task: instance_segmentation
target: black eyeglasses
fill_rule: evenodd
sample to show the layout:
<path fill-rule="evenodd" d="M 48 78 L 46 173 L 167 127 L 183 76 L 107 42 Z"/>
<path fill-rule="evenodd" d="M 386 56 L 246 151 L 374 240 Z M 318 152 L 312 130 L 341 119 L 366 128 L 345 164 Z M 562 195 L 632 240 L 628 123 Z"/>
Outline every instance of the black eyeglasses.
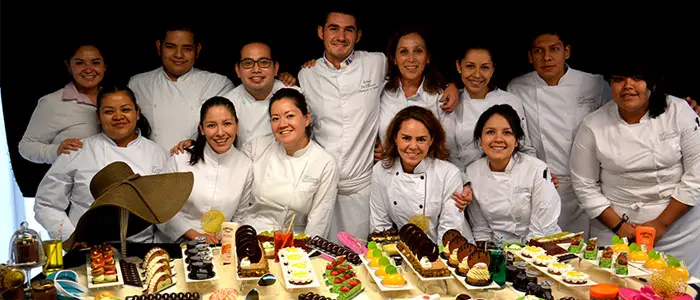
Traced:
<path fill-rule="evenodd" d="M 253 68 L 256 63 L 257 63 L 260 68 L 268 68 L 272 66 L 273 62 L 274 61 L 270 58 L 261 58 L 257 60 L 249 59 L 251 58 L 247 58 L 239 61 L 239 65 L 244 69 L 249 69 Z"/>

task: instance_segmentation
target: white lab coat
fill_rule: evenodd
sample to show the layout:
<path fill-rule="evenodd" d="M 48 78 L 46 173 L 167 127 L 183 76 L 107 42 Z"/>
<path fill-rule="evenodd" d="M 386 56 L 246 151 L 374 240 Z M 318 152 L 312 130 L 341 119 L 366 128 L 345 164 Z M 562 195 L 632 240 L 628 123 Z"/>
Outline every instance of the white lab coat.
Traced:
<path fill-rule="evenodd" d="M 167 172 L 192 172 L 194 176 L 194 184 L 189 199 L 180 211 L 169 221 L 158 225 L 159 231 L 159 238 L 161 242 L 170 243 L 176 241 L 186 232 L 191 229 L 204 233 L 201 227 L 200 220 L 203 214 L 211 210 L 217 210 L 223 213 L 227 221 L 233 220 L 239 208 L 250 202 L 253 179 L 252 161 L 235 147 L 231 147 L 227 152 L 219 154 L 213 151 L 209 144 L 205 144 L 204 151 L 204 159 L 193 166 L 189 164 L 190 156 L 189 152 L 178 154 L 172 157 L 168 164 Z"/>
<path fill-rule="evenodd" d="M 232 101 L 234 105 L 239 120 L 236 147 L 239 148 L 246 143 L 250 141 L 257 136 L 272 135 L 269 114 L 269 106 L 272 95 L 279 90 L 283 88 L 292 88 L 297 90 L 301 90 L 296 86 L 286 87 L 282 81 L 275 80 L 272 90 L 268 96 L 263 100 L 257 100 L 245 89 L 244 85 L 240 85 L 222 96 Z"/>
<path fill-rule="evenodd" d="M 474 242 L 470 230 L 465 231 L 462 225 L 463 215 L 455 205 L 452 195 L 456 192 L 461 193 L 463 185 L 460 172 L 454 165 L 446 161 L 426 157 L 415 168 L 413 174 L 404 172 L 400 159 L 396 158 L 392 167 L 388 169 L 383 167 L 383 161 L 377 162 L 373 168 L 372 179 L 372 190 L 370 198 L 370 226 L 372 231 L 381 231 L 391 228 L 393 222 L 399 228 L 408 223 L 409 219 L 416 215 L 424 215 L 430 220 L 430 227 L 426 234 L 435 242 L 439 242 L 446 231 L 454 228 Z"/>
<path fill-rule="evenodd" d="M 96 108 L 94 104 L 81 101 L 72 97 L 67 98 L 64 94 L 65 89 L 70 87 L 68 86 L 45 96 L 39 100 L 30 120 L 26 130 L 19 144 L 19 152 L 23 158 L 36 163 L 43 163 L 52 164 L 58 156 L 57 150 L 61 142 L 67 138 L 83 139 L 98 133 L 99 129 L 96 113 Z"/>
<path fill-rule="evenodd" d="M 386 132 L 389 125 L 396 114 L 408 106 L 417 106 L 425 108 L 433 112 L 438 119 L 438 120 L 442 120 L 446 114 L 440 107 L 440 103 L 439 101 L 442 96 L 442 93 L 431 94 L 423 89 L 423 80 L 416 94 L 407 98 L 400 83 L 399 86 L 395 91 L 390 91 L 385 88 L 382 92 L 380 100 L 379 125 L 378 135 L 383 144 L 386 142 Z"/>
<path fill-rule="evenodd" d="M 151 139 L 165 149 L 170 149 L 184 139 L 195 139 L 197 135 L 200 109 L 202 104 L 211 97 L 222 95 L 234 88 L 232 82 L 225 76 L 193 68 L 191 71 L 179 77 L 177 81 L 171 81 L 163 69 L 163 66 L 154 70 L 136 75 L 131 78 L 128 85 L 134 92 L 142 113 L 148 120 L 152 128 Z"/>
<path fill-rule="evenodd" d="M 252 191 L 253 195 L 251 202 L 242 205 L 247 205 L 242 217 L 242 224 L 248 224 L 254 227 L 258 232 L 263 231 L 287 228 L 292 217 L 296 214 L 293 227 L 295 233 L 305 232 L 309 236 L 319 235 L 326 238 L 329 230 L 337 195 L 338 175 L 336 164 L 333 158 L 314 141 L 310 141 L 308 145 L 289 156 L 283 146 L 272 136 L 262 136 L 254 139 L 242 147 L 242 152 L 253 160 L 253 170 L 254 178 Z"/>
<path fill-rule="evenodd" d="M 90 191 L 90 182 L 95 174 L 109 164 L 118 161 L 126 162 L 134 172 L 143 175 L 159 174 L 163 172 L 166 167 L 168 156 L 167 152 L 153 142 L 140 135 L 125 147 L 119 147 L 108 137 L 103 132 L 84 139 L 82 148 L 69 154 L 59 156 L 44 177 L 39 185 L 36 195 L 34 208 L 36 220 L 50 232 L 55 233 L 60 227 L 63 240 L 67 239 L 73 232 L 80 218 L 89 208 L 94 201 L 93 197 Z M 154 234 L 153 228 L 150 227 L 137 235 L 130 237 L 128 241 L 139 242 L 152 242 Z"/>
<path fill-rule="evenodd" d="M 497 89 L 487 93 L 485 99 L 471 99 L 467 91 L 463 89 L 460 92 L 460 101 L 454 112 L 446 115 L 443 125 L 446 132 L 446 136 L 447 146 L 450 152 L 450 156 L 449 161 L 458 167 L 461 172 L 465 172 L 467 166 L 482 157 L 483 152 L 473 137 L 476 124 L 480 117 L 486 110 L 495 105 L 502 104 L 509 104 L 518 114 L 525 134 L 524 139 L 520 141 L 521 152 L 534 156 L 536 155 L 535 150 L 531 145 L 529 138 L 527 123 L 521 100 L 514 95 L 503 90 Z"/>
<path fill-rule="evenodd" d="M 631 223 L 639 224 L 656 219 L 673 198 L 687 205 L 696 206 L 700 201 L 700 131 L 697 116 L 684 100 L 669 95 L 667 99 L 668 106 L 663 114 L 653 119 L 646 114 L 638 124 L 629 124 L 620 117 L 616 103 L 612 101 L 585 118 L 577 134 L 572 152 L 571 171 L 573 183 L 578 199 L 590 218 L 597 218 L 607 207 L 611 207 L 618 215 L 627 214 Z M 700 257 L 696 254 L 700 246 L 700 210 L 692 207 L 687 213 L 671 225 L 661 239 L 654 245 L 655 249 L 665 252 L 685 261 L 691 274 L 700 277 Z M 610 243 L 612 232 L 597 220 L 593 220 L 591 236 L 598 236 L 601 243 Z"/>
<path fill-rule="evenodd" d="M 550 173 L 546 164 L 533 156 L 516 153 L 510 160 L 504 172 L 495 172 L 490 169 L 487 156 L 474 162 L 467 167 L 467 174 L 472 184 L 473 200 L 467 208 L 471 223 L 474 236 L 477 241 L 497 241 L 502 237 L 503 241 L 526 242 L 531 238 L 553 234 L 561 231 L 557 223 L 561 208 L 561 202 L 552 182 Z"/>
<path fill-rule="evenodd" d="M 539 159 L 546 162 L 551 172 L 558 176 L 559 182 L 558 192 L 562 202 L 561 216 L 559 220 L 559 225 L 563 230 L 571 232 L 590 232 L 590 222 L 579 205 L 573 190 L 569 170 L 569 160 L 571 153 L 571 147 L 578 127 L 585 116 L 594 111 L 611 99 L 609 86 L 600 75 L 595 75 L 568 68 L 556 86 L 550 86 L 534 71 L 514 79 L 509 83 L 508 90 L 523 100 L 523 106 L 528 123 L 529 136 L 532 144 L 535 148 Z"/>
<path fill-rule="evenodd" d="M 369 201 L 373 152 L 377 134 L 380 95 L 383 89 L 387 60 L 383 53 L 372 53 L 361 51 L 354 51 L 355 59 L 348 65 L 338 70 L 327 65 L 320 57 L 313 68 L 303 68 L 299 73 L 299 81 L 311 110 L 314 127 L 314 139 L 336 160 L 340 180 L 338 186 L 338 197 L 329 238 L 333 241 L 338 241 L 337 233 L 343 231 L 360 238 L 369 236 Z"/>

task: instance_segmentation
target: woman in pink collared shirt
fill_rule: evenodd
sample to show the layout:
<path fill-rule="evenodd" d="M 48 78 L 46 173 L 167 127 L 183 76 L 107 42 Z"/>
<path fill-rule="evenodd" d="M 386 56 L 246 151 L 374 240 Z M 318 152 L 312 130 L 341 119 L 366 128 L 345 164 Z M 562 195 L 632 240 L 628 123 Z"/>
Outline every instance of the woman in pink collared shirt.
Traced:
<path fill-rule="evenodd" d="M 101 52 L 94 44 L 86 43 L 80 43 L 71 48 L 66 58 L 65 63 L 72 80 L 63 88 L 45 96 L 40 99 L 33 113 L 27 128 L 19 144 L 19 153 L 26 159 L 33 162 L 52 164 L 60 154 L 76 150 L 82 147 L 81 139 L 99 133 L 99 126 L 95 117 L 96 111 L 95 102 L 106 68 L 104 59 Z"/>

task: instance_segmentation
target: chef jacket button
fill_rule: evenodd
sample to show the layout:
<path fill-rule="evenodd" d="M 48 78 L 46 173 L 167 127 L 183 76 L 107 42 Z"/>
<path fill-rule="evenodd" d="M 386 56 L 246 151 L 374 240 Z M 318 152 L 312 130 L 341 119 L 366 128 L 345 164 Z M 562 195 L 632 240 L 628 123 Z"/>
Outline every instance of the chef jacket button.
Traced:
<path fill-rule="evenodd" d="M 154 108 L 157 108 L 157 104 L 154 104 Z"/>
<path fill-rule="evenodd" d="M 422 209 L 423 207 L 423 205 L 419 205 L 419 208 Z"/>
<path fill-rule="evenodd" d="M 419 177 L 421 178 L 419 179 L 424 180 L 424 176 L 423 175 Z"/>
<path fill-rule="evenodd" d="M 395 204 L 393 205 L 397 205 L 397 201 L 392 202 Z"/>
<path fill-rule="evenodd" d="M 396 173 L 397 177 L 399 174 L 398 170 Z"/>
<path fill-rule="evenodd" d="M 252 202 L 249 202 L 249 206 L 252 206 Z"/>

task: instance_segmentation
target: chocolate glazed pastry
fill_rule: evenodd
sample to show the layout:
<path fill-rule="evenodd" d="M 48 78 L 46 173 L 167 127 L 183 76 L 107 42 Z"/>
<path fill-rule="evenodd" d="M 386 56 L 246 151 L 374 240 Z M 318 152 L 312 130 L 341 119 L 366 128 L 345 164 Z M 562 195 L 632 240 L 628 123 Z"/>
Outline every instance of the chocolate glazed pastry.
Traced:
<path fill-rule="evenodd" d="M 254 263 L 259 262 L 262 256 L 262 253 L 258 244 L 257 239 L 254 240 L 246 241 L 242 243 L 237 247 L 236 251 L 237 256 L 242 259 L 243 258 L 248 257 L 251 262 Z"/>
<path fill-rule="evenodd" d="M 423 257 L 427 257 L 429 261 L 433 262 L 437 260 L 439 255 L 439 247 L 430 240 L 428 238 L 427 240 L 423 240 L 420 245 L 418 251 L 417 256 L 419 260 Z"/>

